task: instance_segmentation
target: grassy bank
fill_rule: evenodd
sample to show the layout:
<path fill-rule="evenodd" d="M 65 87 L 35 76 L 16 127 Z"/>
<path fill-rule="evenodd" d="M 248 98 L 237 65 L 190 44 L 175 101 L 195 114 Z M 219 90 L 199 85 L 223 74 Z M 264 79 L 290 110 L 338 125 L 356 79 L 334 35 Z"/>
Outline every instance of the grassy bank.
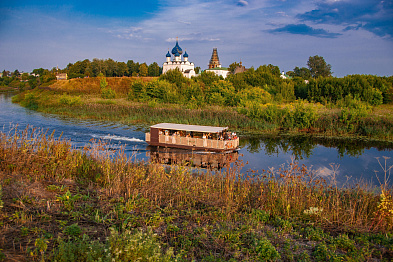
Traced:
<path fill-rule="evenodd" d="M 329 137 L 353 137 L 384 141 L 393 141 L 393 105 L 368 106 L 355 100 L 348 100 L 346 106 L 340 108 L 318 104 L 311 104 L 301 101 L 288 104 L 252 104 L 248 107 L 234 107 L 212 106 L 207 105 L 199 106 L 194 102 L 170 104 L 160 103 L 155 99 L 136 99 L 135 91 L 132 87 L 134 83 L 149 82 L 153 78 L 107 78 L 104 83 L 111 88 L 102 88 L 99 77 L 89 79 L 75 79 L 64 81 L 58 81 L 49 88 L 43 88 L 25 92 L 15 97 L 13 101 L 31 109 L 83 119 L 89 119 L 120 122 L 127 125 L 142 124 L 146 126 L 161 122 L 222 126 L 227 126 L 244 134 L 260 134 L 284 132 L 291 134 L 307 133 L 313 135 Z"/>
<path fill-rule="evenodd" d="M 7 260 L 88 261 L 134 261 L 138 257 L 145 261 L 154 256 L 154 261 L 377 261 L 390 261 L 393 257 L 393 214 L 392 189 L 381 184 L 380 193 L 373 193 L 367 185 L 360 184 L 351 188 L 340 189 L 320 178 L 314 177 L 311 169 L 293 163 L 274 173 L 264 172 L 258 175 L 249 172 L 246 179 L 237 179 L 245 175 L 238 171 L 243 164 L 239 163 L 225 172 L 215 174 L 190 172 L 187 168 L 180 166 L 165 167 L 159 164 L 129 161 L 121 151 L 115 156 L 99 141 L 93 142 L 81 151 L 73 149 L 69 141 L 55 139 L 50 135 L 34 130 L 14 131 L 0 136 L 0 257 Z"/>

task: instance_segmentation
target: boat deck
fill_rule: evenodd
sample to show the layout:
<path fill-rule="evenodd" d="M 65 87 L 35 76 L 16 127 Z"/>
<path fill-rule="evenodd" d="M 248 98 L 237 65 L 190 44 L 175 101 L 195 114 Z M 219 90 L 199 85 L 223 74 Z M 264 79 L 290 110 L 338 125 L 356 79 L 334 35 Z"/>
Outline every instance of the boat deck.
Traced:
<path fill-rule="evenodd" d="M 186 137 L 171 135 L 173 136 L 167 135 L 158 135 L 158 142 L 152 143 L 150 137 L 150 133 L 146 133 L 145 137 L 148 144 L 155 146 L 174 147 L 188 149 L 208 150 L 219 151 L 232 151 L 237 149 L 239 145 L 239 138 L 234 139 L 230 140 L 221 140 L 202 138 L 198 138 Z"/>

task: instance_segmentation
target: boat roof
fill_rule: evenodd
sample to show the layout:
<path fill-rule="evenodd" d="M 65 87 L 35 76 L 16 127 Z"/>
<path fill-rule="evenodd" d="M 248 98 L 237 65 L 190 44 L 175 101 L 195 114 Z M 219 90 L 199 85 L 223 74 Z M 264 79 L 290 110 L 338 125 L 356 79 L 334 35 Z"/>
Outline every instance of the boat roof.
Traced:
<path fill-rule="evenodd" d="M 161 123 L 151 126 L 151 128 L 166 129 L 174 130 L 189 131 L 199 132 L 212 133 L 218 133 L 228 129 L 228 127 L 218 127 L 210 126 L 190 125 L 182 124 L 166 123 Z"/>

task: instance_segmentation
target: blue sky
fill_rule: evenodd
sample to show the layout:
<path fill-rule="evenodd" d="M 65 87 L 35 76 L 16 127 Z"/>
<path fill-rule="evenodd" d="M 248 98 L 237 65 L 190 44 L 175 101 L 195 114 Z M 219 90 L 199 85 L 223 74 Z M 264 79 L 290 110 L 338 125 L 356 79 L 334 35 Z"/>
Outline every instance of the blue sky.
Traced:
<path fill-rule="evenodd" d="M 63 3 L 52 1 L 0 1 L 0 70 L 17 70 L 28 72 L 36 68 L 66 67 L 69 62 L 73 63 L 79 60 L 98 58 L 103 59 L 111 58 L 117 61 L 156 62 L 161 65 L 164 61 L 168 48 L 172 49 L 178 36 L 181 48 L 187 51 L 190 60 L 203 69 L 207 67 L 213 48 L 218 48 L 218 54 L 223 67 L 240 60 L 247 67 L 271 64 L 278 66 L 282 71 L 289 71 L 296 67 L 306 67 L 308 57 L 316 55 L 323 56 L 332 67 L 333 75 L 340 77 L 351 74 L 370 74 L 384 76 L 393 75 L 393 0 L 222 0 L 210 1 L 201 0 L 87 1 L 77 1 L 71 0 Z"/>

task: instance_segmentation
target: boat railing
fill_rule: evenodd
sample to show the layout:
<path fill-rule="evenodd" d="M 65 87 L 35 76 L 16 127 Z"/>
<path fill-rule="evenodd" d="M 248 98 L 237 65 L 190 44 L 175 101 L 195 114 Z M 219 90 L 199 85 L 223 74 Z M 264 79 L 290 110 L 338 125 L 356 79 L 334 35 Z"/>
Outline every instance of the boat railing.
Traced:
<path fill-rule="evenodd" d="M 187 146 L 203 148 L 224 149 L 224 150 L 237 148 L 239 145 L 239 138 L 234 139 L 230 140 L 221 140 L 202 138 L 197 138 L 177 136 L 172 135 L 172 136 L 162 134 L 164 135 L 159 135 L 159 143 L 162 144 L 167 144 L 169 145 L 173 144 Z M 150 133 L 146 133 L 146 141 L 150 141 Z"/>

